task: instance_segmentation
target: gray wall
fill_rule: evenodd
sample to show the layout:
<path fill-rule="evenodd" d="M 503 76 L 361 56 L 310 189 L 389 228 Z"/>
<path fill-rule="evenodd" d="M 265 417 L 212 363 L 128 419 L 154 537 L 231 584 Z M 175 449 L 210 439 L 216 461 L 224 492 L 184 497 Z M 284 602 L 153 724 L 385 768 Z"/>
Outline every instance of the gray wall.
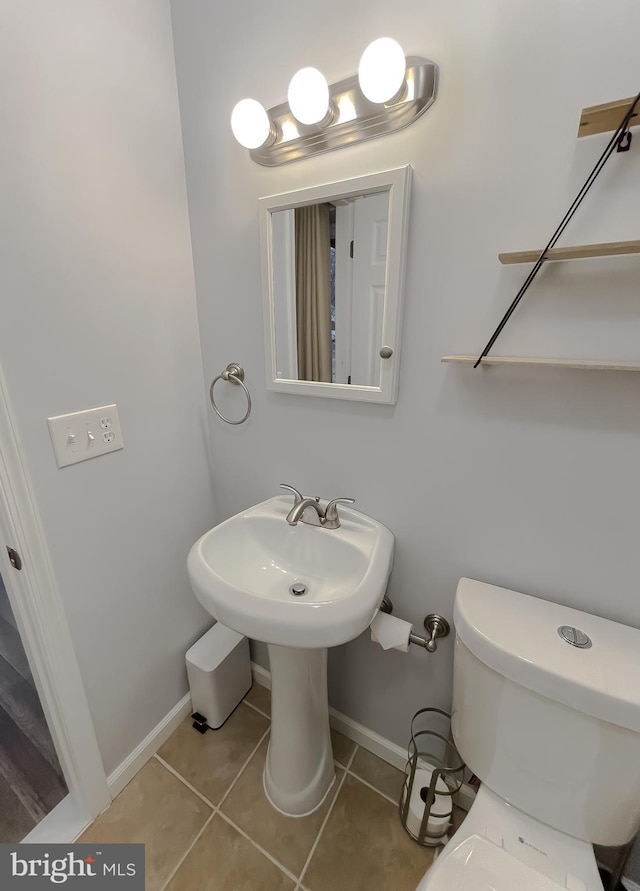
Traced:
<path fill-rule="evenodd" d="M 202 377 L 169 6 L 152 0 L 62 0 L 58 2 L 10 0 L 3 4 L 0 34 L 0 102 L 3 134 L 0 140 L 0 358 L 88 698 L 105 767 L 110 773 L 187 692 L 184 652 L 210 620 L 194 599 L 186 574 L 186 554 L 191 543 L 214 522 L 207 458 Z M 59 471 L 49 438 L 46 417 L 110 403 L 118 402 L 125 450 Z"/>
<path fill-rule="evenodd" d="M 441 354 L 479 352 L 524 277 L 525 267 L 500 267 L 497 252 L 543 246 L 608 138 L 575 139 L 581 107 L 632 95 L 639 89 L 635 33 L 640 23 L 640 7 L 632 2 L 566 4 L 501 0 L 491 3 L 403 0 L 398 4 L 255 2 L 223 7 L 185 0 L 171 4 L 205 377 L 209 380 L 231 360 L 244 364 L 255 405 L 250 421 L 236 429 L 210 418 L 214 492 L 222 516 L 270 496 L 284 480 L 307 492 L 356 497 L 358 507 L 386 523 L 396 535 L 396 561 L 389 592 L 399 615 L 419 625 L 428 611 L 451 617 L 456 581 L 465 574 L 640 626 L 638 526 L 640 397 L 636 375 L 559 370 L 473 370 L 440 365 Z M 265 389 L 258 220 L 258 197 L 409 163 L 414 169 L 400 394 L 395 408 L 274 394 Z M 275 169 L 259 168 L 233 139 L 228 122 L 233 103 L 252 95 L 268 107 L 285 100 L 289 77 L 302 65 L 318 65 L 332 82 L 356 71 L 360 53 L 373 37 L 393 35 L 408 52 L 436 59 L 442 74 L 439 99 L 423 118 L 402 133 Z M 499 342 L 498 354 L 640 359 L 639 259 L 633 258 L 549 267 Z M 335 707 L 399 744 L 406 744 L 411 714 L 421 705 L 449 705 L 452 639 L 432 657 L 421 651 L 383 653 L 364 636 L 331 653 L 331 701 Z M 566 239 L 567 243 L 637 237 L 640 144 L 627 155 L 615 155 Z"/>

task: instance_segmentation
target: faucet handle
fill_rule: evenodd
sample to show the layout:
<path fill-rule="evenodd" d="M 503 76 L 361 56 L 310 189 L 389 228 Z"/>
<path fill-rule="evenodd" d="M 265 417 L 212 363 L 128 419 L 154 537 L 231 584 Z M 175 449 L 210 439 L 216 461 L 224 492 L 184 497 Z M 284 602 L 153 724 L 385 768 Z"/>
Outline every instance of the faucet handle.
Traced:
<path fill-rule="evenodd" d="M 294 494 L 294 507 L 298 504 L 303 500 L 303 496 L 300 491 L 299 491 L 294 487 L 288 484 L 280 484 L 280 488 L 288 490 Z"/>
<path fill-rule="evenodd" d="M 352 504 L 356 502 L 354 498 L 341 497 L 332 500 L 328 504 L 325 511 L 325 518 L 323 525 L 328 528 L 338 528 L 340 525 L 337 506 L 340 503 L 345 503 Z"/>

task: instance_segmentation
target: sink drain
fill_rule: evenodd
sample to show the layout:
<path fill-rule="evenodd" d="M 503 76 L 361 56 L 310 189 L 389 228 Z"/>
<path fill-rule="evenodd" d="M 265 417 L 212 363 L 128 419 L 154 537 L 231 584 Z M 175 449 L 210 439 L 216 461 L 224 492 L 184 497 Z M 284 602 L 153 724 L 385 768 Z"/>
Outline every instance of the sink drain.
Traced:
<path fill-rule="evenodd" d="M 289 588 L 289 593 L 293 596 L 297 597 L 305 595 L 308 591 L 307 586 L 302 583 L 293 583 Z"/>

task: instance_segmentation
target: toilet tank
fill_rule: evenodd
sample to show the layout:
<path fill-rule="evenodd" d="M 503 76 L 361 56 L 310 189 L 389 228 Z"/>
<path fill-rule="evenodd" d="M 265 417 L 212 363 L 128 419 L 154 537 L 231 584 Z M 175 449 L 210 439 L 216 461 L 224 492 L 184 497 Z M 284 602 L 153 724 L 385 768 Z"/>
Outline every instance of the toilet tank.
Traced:
<path fill-rule="evenodd" d="M 580 839 L 603 845 L 620 845 L 632 839 L 640 823 L 640 630 L 540 599 L 468 579 L 459 580 L 454 609 L 455 641 L 452 730 L 460 755 L 475 774 L 500 797 L 536 819 Z M 584 632 L 591 641 L 585 649 L 569 644 L 557 631 L 564 626 Z"/>

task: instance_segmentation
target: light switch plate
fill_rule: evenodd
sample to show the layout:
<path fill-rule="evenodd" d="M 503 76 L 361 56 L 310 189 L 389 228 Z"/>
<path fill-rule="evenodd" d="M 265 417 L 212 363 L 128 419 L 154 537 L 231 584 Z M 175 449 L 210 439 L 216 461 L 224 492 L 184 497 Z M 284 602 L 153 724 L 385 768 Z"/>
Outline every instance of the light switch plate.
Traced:
<path fill-rule="evenodd" d="M 58 465 L 62 467 L 90 459 L 123 448 L 123 443 L 116 403 L 93 409 L 47 418 L 49 429 Z"/>

